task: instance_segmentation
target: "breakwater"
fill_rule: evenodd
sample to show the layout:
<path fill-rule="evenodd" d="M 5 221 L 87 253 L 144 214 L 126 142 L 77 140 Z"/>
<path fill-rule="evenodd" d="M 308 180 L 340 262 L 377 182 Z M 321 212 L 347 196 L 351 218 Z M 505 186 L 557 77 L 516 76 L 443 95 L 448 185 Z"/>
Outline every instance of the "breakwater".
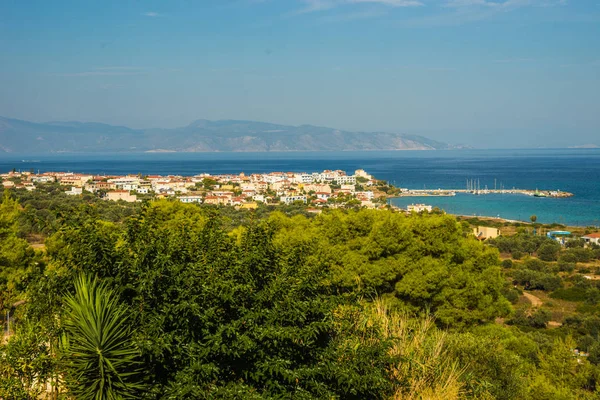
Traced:
<path fill-rule="evenodd" d="M 514 189 L 486 189 L 478 190 L 456 189 L 402 189 L 400 194 L 396 197 L 421 197 L 430 196 L 449 197 L 454 196 L 458 193 L 477 195 L 498 194 L 511 194 L 524 195 L 543 198 L 543 197 L 560 198 L 565 198 L 574 196 L 573 193 L 556 190 L 546 190 Z"/>

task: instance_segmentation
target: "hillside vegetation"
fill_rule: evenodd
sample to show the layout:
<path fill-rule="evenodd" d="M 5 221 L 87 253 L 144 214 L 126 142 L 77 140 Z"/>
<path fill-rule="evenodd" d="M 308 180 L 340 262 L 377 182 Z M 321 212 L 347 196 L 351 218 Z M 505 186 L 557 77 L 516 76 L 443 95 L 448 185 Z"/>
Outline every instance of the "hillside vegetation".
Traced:
<path fill-rule="evenodd" d="M 562 266 L 579 251 L 557 249 L 556 260 L 547 264 L 534 256 L 550 243 L 541 243 L 528 258 L 501 263 L 502 239 L 485 246 L 469 234 L 470 228 L 449 215 L 429 214 L 406 215 L 384 210 L 330 210 L 318 215 L 305 215 L 299 207 L 248 211 L 185 204 L 165 200 L 136 205 L 100 203 L 90 198 L 67 199 L 62 193 L 36 199 L 23 192 L 16 193 L 20 201 L 7 191 L 0 206 L 0 306 L 11 315 L 11 334 L 0 349 L 0 399 L 60 398 L 221 399 L 558 399 L 595 398 L 598 376 L 598 308 L 591 300 L 598 290 L 591 280 L 576 278 L 577 267 Z M 533 311 L 524 305 L 520 293 L 526 285 L 586 306 L 585 314 L 573 314 L 560 328 L 548 329 L 545 306 Z M 44 251 L 34 251 L 24 238 L 45 237 Z M 37 216 L 44 208 L 53 216 L 45 226 Z M 589 351 L 589 356 L 577 356 L 575 349 Z M 588 264 L 597 254 L 590 250 Z"/>

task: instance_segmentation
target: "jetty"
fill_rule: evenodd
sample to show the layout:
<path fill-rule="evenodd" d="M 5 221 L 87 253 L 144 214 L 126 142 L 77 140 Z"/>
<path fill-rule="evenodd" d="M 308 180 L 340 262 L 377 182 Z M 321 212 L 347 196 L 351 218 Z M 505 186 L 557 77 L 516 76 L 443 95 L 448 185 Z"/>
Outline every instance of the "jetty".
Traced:
<path fill-rule="evenodd" d="M 465 194 L 479 195 L 500 194 L 511 194 L 524 195 L 536 197 L 565 198 L 574 196 L 573 193 L 558 190 L 518 189 L 489 189 L 484 189 L 401 189 L 400 194 L 396 197 L 425 197 L 430 196 L 443 197 L 454 196 L 458 193 Z"/>

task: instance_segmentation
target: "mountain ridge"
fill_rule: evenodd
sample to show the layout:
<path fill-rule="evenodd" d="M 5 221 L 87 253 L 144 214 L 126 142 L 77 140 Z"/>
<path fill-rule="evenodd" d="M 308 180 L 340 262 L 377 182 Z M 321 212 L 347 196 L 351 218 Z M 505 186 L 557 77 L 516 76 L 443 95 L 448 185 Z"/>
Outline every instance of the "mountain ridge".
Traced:
<path fill-rule="evenodd" d="M 35 152 L 44 153 L 67 152 L 152 152 L 160 151 L 181 152 L 215 152 L 228 151 L 232 152 L 309 151 L 428 150 L 440 150 L 461 148 L 427 138 L 422 136 L 387 132 L 354 132 L 305 124 L 297 126 L 245 120 L 216 120 L 198 119 L 185 126 L 173 128 L 159 128 L 135 129 L 124 126 L 92 122 L 68 121 L 55 121 L 40 123 L 4 117 L 0 117 L 0 152 Z"/>

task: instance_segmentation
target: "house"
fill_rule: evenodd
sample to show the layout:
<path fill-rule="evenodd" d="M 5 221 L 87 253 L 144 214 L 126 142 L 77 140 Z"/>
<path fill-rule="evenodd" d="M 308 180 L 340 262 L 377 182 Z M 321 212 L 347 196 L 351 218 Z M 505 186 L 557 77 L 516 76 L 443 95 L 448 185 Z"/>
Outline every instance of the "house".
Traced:
<path fill-rule="evenodd" d="M 91 180 L 92 180 L 93 176 L 89 175 L 75 174 L 69 174 L 71 175 L 66 175 L 61 178 L 60 179 L 60 185 L 71 186 L 82 187 L 86 184 L 85 183 Z"/>
<path fill-rule="evenodd" d="M 137 201 L 137 197 L 135 195 L 131 195 L 128 191 L 124 190 L 116 190 L 107 193 L 106 198 L 108 200 L 115 201 L 122 200 L 126 202 L 135 202 Z"/>
<path fill-rule="evenodd" d="M 498 228 L 478 226 L 478 227 L 473 228 L 473 233 L 476 237 L 479 240 L 483 240 L 481 241 L 491 238 L 495 238 L 499 236 L 500 235 L 500 231 Z"/>
<path fill-rule="evenodd" d="M 332 190 L 329 184 L 308 184 L 303 186 L 303 190 L 307 193 L 311 192 L 330 193 L 332 193 Z M 354 188 L 350 189 L 348 190 L 354 190 L 352 189 Z"/>
<path fill-rule="evenodd" d="M 372 179 L 372 176 L 362 169 L 359 169 L 355 171 L 355 175 L 356 177 L 360 177 L 365 179 L 370 180 Z"/>
<path fill-rule="evenodd" d="M 202 203 L 203 199 L 201 195 L 189 195 L 185 196 L 182 196 L 178 197 L 179 200 L 184 203 Z"/>
<path fill-rule="evenodd" d="M 371 191 L 365 191 L 361 192 L 355 192 L 355 196 L 358 198 L 363 198 L 368 200 L 372 200 L 374 197 L 374 193 Z M 427 210 L 430 211 L 432 210 Z"/>
<path fill-rule="evenodd" d="M 407 211 L 410 212 L 417 212 L 417 213 L 425 211 L 430 212 L 432 211 L 432 207 L 431 205 L 419 204 L 412 204 L 407 206 Z"/>
<path fill-rule="evenodd" d="M 51 175 L 43 175 L 32 176 L 31 179 L 32 182 L 44 183 L 48 183 L 55 182 L 55 177 Z"/>
<path fill-rule="evenodd" d="M 205 197 L 204 202 L 205 204 L 220 205 L 226 205 L 230 203 L 231 201 L 231 197 L 223 196 L 210 195 Z"/>
<path fill-rule="evenodd" d="M 73 186 L 74 187 L 71 187 L 70 191 L 65 192 L 66 195 L 81 195 L 83 190 L 81 187 L 77 187 Z"/>
<path fill-rule="evenodd" d="M 280 199 L 281 202 L 287 204 L 291 204 L 295 202 L 296 201 L 301 201 L 304 203 L 308 202 L 307 201 L 307 197 L 305 196 L 298 195 L 294 195 L 292 196 L 282 196 Z"/>
<path fill-rule="evenodd" d="M 595 244 L 600 245 L 600 232 L 594 232 L 596 233 L 592 233 L 582 236 L 582 239 L 587 243 L 585 244 L 590 244 L 594 243 Z"/>
<path fill-rule="evenodd" d="M 371 209 L 377 208 L 376 207 L 376 206 L 371 200 L 367 199 L 362 199 L 361 202 L 361 206 L 364 207 Z"/>

